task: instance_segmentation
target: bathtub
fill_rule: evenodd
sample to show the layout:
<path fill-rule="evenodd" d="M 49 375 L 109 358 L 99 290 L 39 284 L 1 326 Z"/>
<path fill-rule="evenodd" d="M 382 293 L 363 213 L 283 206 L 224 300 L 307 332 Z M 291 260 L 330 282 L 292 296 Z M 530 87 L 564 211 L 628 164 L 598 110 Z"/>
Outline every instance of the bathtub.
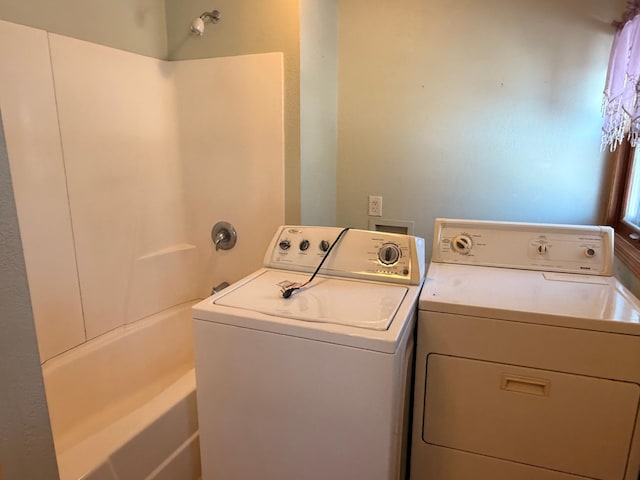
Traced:
<path fill-rule="evenodd" d="M 192 301 L 115 330 L 83 344 L 46 362 L 42 365 L 48 405 L 61 480 L 144 480 L 199 479 L 200 465 L 192 344 L 191 309 Z"/>

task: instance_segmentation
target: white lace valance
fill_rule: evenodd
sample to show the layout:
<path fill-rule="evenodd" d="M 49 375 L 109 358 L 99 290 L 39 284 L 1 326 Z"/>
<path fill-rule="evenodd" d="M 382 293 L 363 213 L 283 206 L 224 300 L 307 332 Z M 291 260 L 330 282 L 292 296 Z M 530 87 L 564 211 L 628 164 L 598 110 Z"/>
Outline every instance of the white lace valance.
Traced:
<path fill-rule="evenodd" d="M 609 148 L 612 152 L 623 140 L 626 134 L 634 147 L 637 142 L 640 132 L 640 110 L 639 106 L 640 98 L 640 14 L 622 24 L 616 34 L 612 46 L 603 100 L 603 108 L 604 122 L 602 134 L 602 149 Z"/>

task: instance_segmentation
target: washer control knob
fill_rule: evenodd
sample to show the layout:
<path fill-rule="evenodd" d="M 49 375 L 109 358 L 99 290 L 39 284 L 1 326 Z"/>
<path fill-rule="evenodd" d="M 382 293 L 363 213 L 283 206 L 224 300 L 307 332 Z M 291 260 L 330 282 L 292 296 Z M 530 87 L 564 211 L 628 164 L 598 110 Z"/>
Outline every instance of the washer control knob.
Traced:
<path fill-rule="evenodd" d="M 308 240 L 305 239 L 301 241 L 299 247 L 301 251 L 305 251 L 309 249 L 310 243 Z"/>
<path fill-rule="evenodd" d="M 290 241 L 285 239 L 286 240 L 282 240 L 279 242 L 279 246 L 281 250 L 288 250 L 290 247 L 291 246 Z"/>
<path fill-rule="evenodd" d="M 454 251 L 463 255 L 468 255 L 473 247 L 473 242 L 470 236 L 466 234 L 459 234 L 452 239 L 451 244 L 453 251 Z"/>
<path fill-rule="evenodd" d="M 588 258 L 592 258 L 596 255 L 596 251 L 594 248 L 588 247 L 587 247 L 584 252 L 585 256 Z"/>
<path fill-rule="evenodd" d="M 547 253 L 548 249 L 547 245 L 542 243 L 538 245 L 536 249 L 538 254 L 541 255 L 543 255 Z"/>
<path fill-rule="evenodd" d="M 326 240 L 322 240 L 320 243 L 319 247 L 322 252 L 327 252 L 330 247 L 330 243 Z"/>
<path fill-rule="evenodd" d="M 401 251 L 398 245 L 391 243 L 386 243 L 378 250 L 378 259 L 382 265 L 390 266 L 396 264 L 399 260 L 401 256 Z"/>

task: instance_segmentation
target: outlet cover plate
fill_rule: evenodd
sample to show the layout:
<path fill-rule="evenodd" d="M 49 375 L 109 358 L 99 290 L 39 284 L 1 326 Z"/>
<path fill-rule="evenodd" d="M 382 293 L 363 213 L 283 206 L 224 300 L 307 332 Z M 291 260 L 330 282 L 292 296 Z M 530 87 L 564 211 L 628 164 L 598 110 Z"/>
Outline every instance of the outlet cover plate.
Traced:
<path fill-rule="evenodd" d="M 368 215 L 371 216 L 382 217 L 382 196 L 378 196 L 370 195 L 368 203 Z"/>

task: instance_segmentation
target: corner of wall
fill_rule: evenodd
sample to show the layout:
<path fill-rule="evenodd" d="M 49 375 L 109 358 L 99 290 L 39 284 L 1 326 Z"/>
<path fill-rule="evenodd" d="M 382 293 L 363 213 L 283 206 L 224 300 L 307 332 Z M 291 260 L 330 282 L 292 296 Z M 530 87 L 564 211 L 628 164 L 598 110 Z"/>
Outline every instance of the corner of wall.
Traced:
<path fill-rule="evenodd" d="M 0 348 L 0 449 L 0 476 L 8 480 L 16 480 L 30 478 L 58 478 L 58 473 L 55 452 L 49 419 L 34 324 L 17 216 L 2 122 L 0 118 L 0 240 Z"/>

